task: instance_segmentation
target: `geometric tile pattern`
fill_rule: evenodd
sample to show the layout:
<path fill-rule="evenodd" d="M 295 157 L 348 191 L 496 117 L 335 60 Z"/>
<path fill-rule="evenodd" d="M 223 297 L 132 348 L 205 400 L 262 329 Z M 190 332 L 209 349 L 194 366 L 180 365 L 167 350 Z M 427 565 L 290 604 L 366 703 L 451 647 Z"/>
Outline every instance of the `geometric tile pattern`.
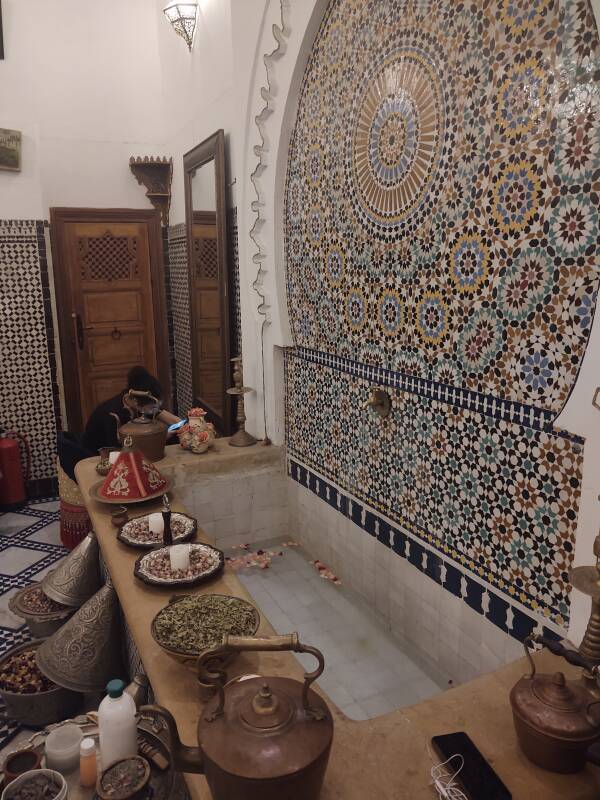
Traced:
<path fill-rule="evenodd" d="M 177 400 L 179 414 L 184 416 L 193 405 L 191 365 L 192 361 L 189 294 L 189 283 L 187 257 L 187 238 L 186 227 L 184 222 L 169 228 L 169 254 L 175 359 L 176 368 Z"/>
<path fill-rule="evenodd" d="M 169 244 L 168 237 L 168 227 L 161 227 L 162 237 L 163 257 L 166 309 L 170 365 L 171 391 L 173 399 L 173 407 L 174 413 L 177 413 L 177 383 L 174 340 L 173 312 L 172 307 L 171 284 Z"/>
<path fill-rule="evenodd" d="M 189 285 L 187 258 L 187 240 L 186 225 L 181 223 L 168 229 L 168 242 L 171 284 L 170 289 L 172 309 L 178 406 L 179 415 L 185 415 L 193 405 L 192 378 L 191 366 L 192 360 L 190 318 Z M 232 357 L 241 354 L 241 322 L 237 214 L 237 209 L 227 209 L 228 266 L 230 331 L 230 348 Z"/>
<path fill-rule="evenodd" d="M 30 637 L 21 619 L 14 616 L 7 609 L 7 597 L 13 594 L 15 590 L 22 588 L 40 579 L 38 573 L 48 570 L 69 552 L 59 542 L 58 528 L 59 512 L 54 509 L 55 498 L 48 498 L 42 501 L 30 503 L 16 514 L 0 514 L 0 601 L 2 605 L 2 614 L 0 620 L 0 655 L 15 646 L 28 641 Z M 0 702 L 0 748 L 6 745 L 21 729 L 19 725 L 6 717 L 3 706 Z"/>
<path fill-rule="evenodd" d="M 598 285 L 600 157 L 599 41 L 589 1 L 557 0 L 459 3 L 454 0 L 331 0 L 319 31 L 305 72 L 289 154 L 285 204 L 286 267 L 289 311 L 296 345 L 544 409 L 556 414 L 563 406 L 576 377 L 591 329 Z"/>
<path fill-rule="evenodd" d="M 231 357 L 242 355 L 241 316 L 240 291 L 239 256 L 237 208 L 228 209 L 228 226 L 227 230 L 228 236 L 229 284 L 230 310 L 230 334 L 231 338 L 230 347 Z"/>
<path fill-rule="evenodd" d="M 560 639 L 566 635 L 566 631 L 552 622 L 536 615 L 509 596 L 499 593 L 474 576 L 466 573 L 451 560 L 431 549 L 427 543 L 420 541 L 385 518 L 342 491 L 334 484 L 290 457 L 288 461 L 288 473 L 290 477 L 340 513 L 350 519 L 367 534 L 377 539 L 379 543 L 391 549 L 400 558 L 404 558 L 427 578 L 434 581 L 504 632 L 521 642 L 534 631 L 553 639 Z"/>
<path fill-rule="evenodd" d="M 303 357 L 302 352 L 291 350 L 287 358 L 287 452 L 375 509 L 384 513 L 405 530 L 489 584 L 539 614 L 565 626 L 569 617 L 568 572 L 572 560 L 581 487 L 582 443 L 547 427 L 542 430 L 521 423 L 485 414 L 474 404 L 465 403 L 462 407 L 387 384 L 393 408 L 387 419 L 360 410 L 374 381 Z"/>
<path fill-rule="evenodd" d="M 0 385 L 1 427 L 23 433 L 28 437 L 32 453 L 31 479 L 53 478 L 56 473 L 56 430 L 60 424 L 56 382 L 56 368 L 52 316 L 44 245 L 43 224 L 32 221 L 0 221 L 0 359 L 2 379 Z"/>

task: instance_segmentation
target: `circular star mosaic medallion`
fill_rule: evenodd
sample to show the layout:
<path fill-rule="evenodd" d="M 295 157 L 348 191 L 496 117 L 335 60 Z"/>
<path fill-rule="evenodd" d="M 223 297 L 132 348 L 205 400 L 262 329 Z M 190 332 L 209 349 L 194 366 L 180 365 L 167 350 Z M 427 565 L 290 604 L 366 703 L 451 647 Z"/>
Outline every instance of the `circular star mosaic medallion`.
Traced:
<path fill-rule="evenodd" d="M 289 152 L 285 204 L 285 249 L 289 311 L 296 344 L 424 377 L 559 413 L 577 376 L 590 333 L 599 283 L 600 133 L 600 45 L 589 0 L 404 0 L 330 0 L 305 70 Z"/>
<path fill-rule="evenodd" d="M 351 163 L 351 176 L 358 214 L 382 228 L 390 227 L 405 219 L 419 207 L 438 168 L 445 121 L 444 100 L 437 66 L 427 52 L 412 48 L 401 48 L 386 59 L 365 81 L 365 87 L 358 103 L 349 159 Z"/>

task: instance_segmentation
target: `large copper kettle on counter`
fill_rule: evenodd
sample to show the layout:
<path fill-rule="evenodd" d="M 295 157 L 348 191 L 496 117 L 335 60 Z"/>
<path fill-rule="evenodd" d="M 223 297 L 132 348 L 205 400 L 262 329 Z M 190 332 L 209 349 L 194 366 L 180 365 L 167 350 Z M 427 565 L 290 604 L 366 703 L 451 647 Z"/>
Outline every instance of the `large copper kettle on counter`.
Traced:
<path fill-rule="evenodd" d="M 174 768 L 180 771 L 204 774 L 215 800 L 318 800 L 329 757 L 333 734 L 333 720 L 325 701 L 310 688 L 310 684 L 320 676 L 324 667 L 324 657 L 318 649 L 300 644 L 298 633 L 288 635 L 259 638 L 225 636 L 222 644 L 204 651 L 198 659 L 198 676 L 201 683 L 215 686 L 218 692 L 206 705 L 198 723 L 198 748 L 185 747 L 179 739 L 174 718 L 167 710 L 159 706 L 145 706 L 140 710 L 153 712 L 163 718 L 169 730 Z M 303 684 L 293 679 L 281 677 L 240 677 L 223 687 L 223 673 L 213 672 L 215 659 L 244 651 L 289 651 L 313 654 L 320 663 L 315 671 L 305 675 Z"/>
<path fill-rule="evenodd" d="M 586 686 L 583 681 L 568 681 L 562 672 L 551 674 L 538 674 L 529 648 L 534 642 L 545 646 L 554 654 L 563 658 L 570 663 L 591 671 L 597 678 L 598 668 L 577 652 L 566 648 L 558 642 L 541 636 L 531 636 L 524 640 L 525 651 L 531 666 L 531 672 L 520 679 L 511 691 L 510 698 L 517 737 L 522 750 L 529 760 L 547 770 L 560 773 L 574 773 L 583 769 L 587 761 L 600 765 L 600 701 Z"/>
<path fill-rule="evenodd" d="M 123 444 L 128 437 L 132 439 L 131 448 L 140 450 L 149 461 L 154 462 L 164 459 L 164 452 L 168 434 L 166 425 L 155 417 L 160 411 L 160 402 L 149 392 L 134 390 L 129 390 L 126 396 L 126 404 L 133 416 L 130 421 L 119 427 L 118 432 L 119 441 Z"/>

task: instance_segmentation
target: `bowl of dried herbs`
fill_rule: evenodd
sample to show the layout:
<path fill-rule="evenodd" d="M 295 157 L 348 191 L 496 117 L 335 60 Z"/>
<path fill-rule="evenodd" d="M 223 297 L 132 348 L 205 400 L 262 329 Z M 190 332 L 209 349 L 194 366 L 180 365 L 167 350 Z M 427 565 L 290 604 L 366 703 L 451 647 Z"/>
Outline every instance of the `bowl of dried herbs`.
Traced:
<path fill-rule="evenodd" d="M 221 644 L 224 635 L 243 636 L 255 636 L 260 624 L 260 615 L 255 606 L 241 598 L 219 594 L 207 594 L 203 595 L 183 595 L 172 598 L 170 603 L 157 614 L 152 623 L 151 632 L 156 642 L 171 655 L 181 661 L 196 659 L 202 651 L 212 646 Z"/>

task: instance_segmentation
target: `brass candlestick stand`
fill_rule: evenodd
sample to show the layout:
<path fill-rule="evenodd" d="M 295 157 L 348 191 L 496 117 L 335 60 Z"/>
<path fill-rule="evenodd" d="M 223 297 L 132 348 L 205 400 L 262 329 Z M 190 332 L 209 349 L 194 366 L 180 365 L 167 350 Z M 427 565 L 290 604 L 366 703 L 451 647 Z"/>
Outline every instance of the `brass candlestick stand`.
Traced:
<path fill-rule="evenodd" d="M 245 429 L 246 418 L 244 404 L 244 394 L 253 390 L 249 387 L 243 386 L 242 358 L 239 356 L 231 359 L 234 366 L 233 371 L 234 386 L 226 390 L 228 394 L 237 397 L 237 411 L 236 420 L 238 424 L 238 431 L 230 438 L 229 445 L 237 447 L 245 447 L 253 445 L 257 442 L 256 438 L 250 434 Z"/>
<path fill-rule="evenodd" d="M 592 605 L 590 616 L 585 634 L 579 647 L 579 653 L 596 666 L 600 665 L 600 532 L 595 540 L 593 549 L 596 560 L 595 566 L 585 566 L 577 567 L 571 570 L 569 576 L 570 583 L 574 588 L 591 597 Z M 589 670 L 583 669 L 583 679 L 591 691 L 600 696 L 600 689 L 595 678 Z"/>

